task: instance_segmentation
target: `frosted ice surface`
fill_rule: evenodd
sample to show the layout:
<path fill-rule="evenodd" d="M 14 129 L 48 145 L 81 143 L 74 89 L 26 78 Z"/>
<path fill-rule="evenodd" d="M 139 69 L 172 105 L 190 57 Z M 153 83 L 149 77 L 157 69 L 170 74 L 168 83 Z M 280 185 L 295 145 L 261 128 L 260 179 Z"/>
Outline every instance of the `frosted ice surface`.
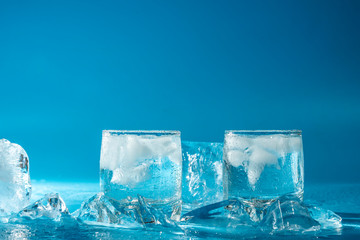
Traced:
<path fill-rule="evenodd" d="M 266 166 L 273 166 L 279 169 L 283 163 L 277 160 L 282 157 L 285 158 L 287 153 L 296 152 L 302 152 L 302 143 L 301 138 L 293 137 L 288 137 L 285 135 L 278 134 L 274 135 L 267 135 L 251 137 L 233 134 L 234 133 L 228 133 L 225 138 L 226 144 L 227 159 L 228 163 L 234 167 L 246 166 L 245 170 L 247 173 L 249 183 L 254 187 Z M 294 171 L 295 174 L 298 171 Z"/>
<path fill-rule="evenodd" d="M 0 139 L 0 209 L 0 215 L 5 215 L 13 212 L 17 212 L 28 204 L 31 196 L 31 185 L 29 171 L 29 160 L 28 156 L 23 148 L 19 145 L 11 142 L 5 139 Z"/>
<path fill-rule="evenodd" d="M 149 163 L 142 163 L 143 160 L 154 158 L 161 158 L 168 157 L 170 161 L 171 161 L 178 165 L 181 165 L 181 155 L 179 150 L 180 144 L 175 141 L 173 136 L 157 136 L 153 138 L 149 135 L 136 136 L 132 135 L 110 135 L 112 134 L 105 131 L 103 135 L 100 168 L 114 171 L 113 177 L 110 182 L 123 185 L 141 182 L 150 177 L 148 169 L 149 167 Z"/>
<path fill-rule="evenodd" d="M 183 162 L 182 199 L 185 204 L 191 204 L 197 207 L 203 206 L 207 204 L 218 202 L 223 200 L 223 143 L 217 143 L 195 142 L 185 141 L 182 142 Z"/>

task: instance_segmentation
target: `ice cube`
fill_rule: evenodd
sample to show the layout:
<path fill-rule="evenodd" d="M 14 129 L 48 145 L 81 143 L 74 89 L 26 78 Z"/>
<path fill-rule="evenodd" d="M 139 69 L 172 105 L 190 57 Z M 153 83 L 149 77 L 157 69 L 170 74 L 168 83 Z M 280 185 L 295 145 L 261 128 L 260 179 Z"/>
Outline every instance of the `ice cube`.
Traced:
<path fill-rule="evenodd" d="M 0 139 L 0 193 L 1 191 L 0 200 L 0 215 L 7 215 L 14 212 L 17 212 L 24 207 L 28 205 L 31 195 L 31 185 L 29 171 L 29 159 L 27 154 L 23 148 L 19 145 L 11 142 L 5 139 Z"/>
<path fill-rule="evenodd" d="M 125 205 L 117 201 L 107 197 L 104 193 L 99 193 L 84 202 L 83 202 L 79 210 L 72 214 L 73 216 L 82 221 L 88 224 L 92 224 L 111 225 L 126 228 L 138 228 L 149 227 L 157 225 L 178 229 L 177 224 L 166 215 L 162 210 L 151 206 L 143 197 L 139 195 L 137 203 L 133 204 Z"/>
<path fill-rule="evenodd" d="M 39 200 L 28 206 L 19 212 L 15 217 L 10 219 L 10 221 L 14 221 L 15 219 L 22 218 L 38 219 L 41 218 L 51 219 L 55 221 L 60 221 L 63 216 L 65 215 L 69 216 L 69 212 L 67 207 L 65 203 L 58 193 L 49 193 Z"/>
<path fill-rule="evenodd" d="M 310 213 L 308 209 L 300 199 L 289 195 L 290 196 L 284 196 L 280 198 L 275 201 L 266 209 L 266 213 L 262 220 L 260 224 L 261 228 L 266 231 L 277 232 L 283 231 L 300 232 L 316 231 L 320 229 L 320 224 L 316 220 L 312 218 Z"/>
<path fill-rule="evenodd" d="M 83 202 L 81 206 L 77 211 L 73 213 L 73 216 L 82 221 L 89 224 L 111 224 L 119 226 L 126 228 L 133 228 L 142 227 L 142 224 L 137 223 L 136 219 L 130 217 L 122 213 L 116 209 L 111 200 L 106 197 L 103 193 L 98 193 L 86 201 Z"/>
<path fill-rule="evenodd" d="M 321 227 L 321 229 L 337 229 L 342 227 L 342 218 L 331 210 L 323 209 L 319 207 L 315 206 L 311 206 L 308 208 L 311 215 L 316 221 L 320 223 Z"/>
<path fill-rule="evenodd" d="M 198 142 L 182 141 L 182 148 L 183 162 L 182 197 L 183 203 L 191 208 L 194 208 L 221 201 L 223 200 L 223 145 L 222 143 L 214 143 Z"/>

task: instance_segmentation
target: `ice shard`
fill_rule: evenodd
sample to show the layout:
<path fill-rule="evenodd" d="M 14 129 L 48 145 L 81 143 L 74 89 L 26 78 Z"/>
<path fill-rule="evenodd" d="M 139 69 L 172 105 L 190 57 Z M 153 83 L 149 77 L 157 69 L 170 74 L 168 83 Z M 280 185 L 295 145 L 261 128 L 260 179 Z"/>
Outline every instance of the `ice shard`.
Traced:
<path fill-rule="evenodd" d="M 48 194 L 47 194 L 42 198 L 38 200 L 32 204 L 28 206 L 19 212 L 16 217 L 35 219 L 44 218 L 51 219 L 55 221 L 60 221 L 63 215 L 69 215 L 69 213 L 68 208 L 67 208 L 65 203 L 58 193 L 50 193 Z"/>
<path fill-rule="evenodd" d="M 142 225 L 138 223 L 131 217 L 121 213 L 113 204 L 112 201 L 105 196 L 104 193 L 98 193 L 89 199 L 83 202 L 80 208 L 75 212 L 73 214 L 74 217 L 83 222 L 90 224 L 97 224 L 104 225 L 111 224 L 116 225 L 127 228 L 136 228 Z"/>
<path fill-rule="evenodd" d="M 79 220 L 88 224 L 112 225 L 125 228 L 138 228 L 160 226 L 167 227 L 178 228 L 175 222 L 163 212 L 161 208 L 156 208 L 150 205 L 142 196 L 138 195 L 138 200 L 136 204 L 125 205 L 120 202 L 108 197 L 103 193 L 98 193 L 86 201 L 84 201 L 79 209 L 72 215 Z"/>
<path fill-rule="evenodd" d="M 265 230 L 273 232 L 286 231 L 297 232 L 301 232 L 316 231 L 320 229 L 320 224 L 311 216 L 311 212 L 299 198 L 290 195 L 286 195 L 276 200 L 266 209 L 266 213 L 261 221 L 260 226 Z"/>

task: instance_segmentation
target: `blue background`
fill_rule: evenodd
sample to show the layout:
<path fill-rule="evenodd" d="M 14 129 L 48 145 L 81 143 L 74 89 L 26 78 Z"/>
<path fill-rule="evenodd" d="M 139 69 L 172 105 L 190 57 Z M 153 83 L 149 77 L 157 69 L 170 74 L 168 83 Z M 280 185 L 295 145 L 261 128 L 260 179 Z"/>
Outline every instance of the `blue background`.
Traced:
<path fill-rule="evenodd" d="M 208 141 L 223 141 L 224 129 L 303 129 L 305 157 L 305 178 L 307 183 L 326 182 L 360 182 L 360 156 L 359 152 L 360 122 L 360 1 L 318 1 L 0 1 L 0 137 L 21 144 L 30 156 L 32 179 L 98 181 L 101 134 L 102 129 L 181 129 L 183 140 Z"/>

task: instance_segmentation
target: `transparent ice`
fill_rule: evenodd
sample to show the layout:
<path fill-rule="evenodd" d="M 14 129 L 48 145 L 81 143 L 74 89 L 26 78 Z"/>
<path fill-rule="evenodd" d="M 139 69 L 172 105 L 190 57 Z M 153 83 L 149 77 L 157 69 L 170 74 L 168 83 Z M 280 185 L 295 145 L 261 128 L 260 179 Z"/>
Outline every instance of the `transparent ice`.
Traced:
<path fill-rule="evenodd" d="M 58 193 L 49 193 L 42 198 L 36 201 L 32 204 L 26 207 L 17 214 L 16 217 L 13 217 L 12 220 L 19 218 L 24 218 L 35 219 L 44 218 L 51 219 L 55 221 L 60 221 L 64 215 L 69 215 L 69 211 L 65 203 Z"/>
<path fill-rule="evenodd" d="M 270 200 L 290 193 L 300 196 L 303 194 L 303 155 L 301 134 L 295 133 L 286 134 L 276 133 L 253 133 L 251 134 L 228 131 L 225 135 L 224 155 L 225 165 L 224 185 L 225 197 L 231 198 L 234 197 L 241 197 L 247 199 Z"/>
<path fill-rule="evenodd" d="M 31 194 L 31 185 L 29 171 L 29 159 L 27 154 L 23 148 L 19 145 L 11 142 L 5 139 L 0 139 L 0 208 L 0 215 L 7 215 L 11 213 L 16 212 L 28 205 Z"/>
<path fill-rule="evenodd" d="M 294 231 L 298 232 L 315 231 L 320 229 L 320 225 L 311 215 L 308 209 L 301 200 L 294 197 L 283 196 L 274 202 L 265 210 L 265 214 L 260 224 L 264 230 L 275 231 Z"/>
<path fill-rule="evenodd" d="M 177 153 L 181 142 L 177 140 L 161 138 L 154 144 L 148 144 L 144 141 L 131 139 L 131 144 L 126 146 L 130 162 L 123 165 L 116 154 L 107 162 L 102 163 L 102 169 L 112 173 L 119 169 L 115 174 L 102 176 L 111 183 L 101 187 L 105 189 L 115 184 L 115 192 L 108 192 L 110 196 L 100 192 L 84 202 L 75 213 L 70 214 L 67 206 L 58 193 L 50 193 L 39 199 L 46 192 L 55 187 L 63 190 L 64 196 L 68 196 L 70 205 L 79 206 L 79 199 L 85 199 L 98 191 L 98 185 L 87 190 L 88 185 L 67 184 L 71 187 L 60 187 L 53 183 L 49 185 L 42 185 L 43 189 L 33 195 L 37 201 L 28 205 L 31 192 L 28 155 L 21 147 L 4 139 L 0 140 L 0 202 L 1 209 L 0 226 L 0 239 L 31 239 L 35 238 L 74 239 L 94 239 L 163 238 L 180 239 L 189 238 L 194 239 L 203 238 L 212 239 L 225 238 L 229 239 L 268 238 L 306 238 L 324 238 L 338 234 L 342 235 L 342 230 L 351 228 L 350 238 L 355 236 L 352 231 L 359 229 L 359 213 L 339 213 L 344 219 L 332 211 L 308 204 L 302 200 L 303 164 L 301 140 L 280 135 L 275 136 L 267 135 L 247 140 L 244 160 L 239 158 L 242 141 L 229 144 L 225 149 L 230 150 L 226 159 L 229 163 L 224 167 L 245 166 L 245 178 L 250 195 L 236 195 L 233 190 L 234 197 L 222 201 L 221 195 L 216 194 L 222 191 L 221 176 L 221 164 L 222 144 L 186 142 L 182 144 L 183 150 L 183 160 L 186 166 L 184 170 L 184 201 L 195 204 L 190 212 L 184 212 L 178 223 L 168 215 L 167 206 L 174 210 L 172 201 L 165 202 L 140 187 L 137 189 L 149 194 L 148 198 L 130 191 L 127 199 L 116 200 L 122 193 L 118 191 L 118 185 L 125 185 L 132 189 L 146 182 L 154 173 L 151 164 L 157 164 L 165 168 L 157 169 L 167 177 L 160 181 L 170 181 L 174 179 L 165 174 L 175 168 L 181 183 L 181 169 L 176 168 L 182 162 Z M 267 173 L 269 167 L 275 176 L 292 183 L 285 182 L 284 187 L 272 183 L 278 192 L 270 192 L 265 183 L 260 184 L 264 177 L 271 179 Z M 257 199 L 257 204 L 249 205 L 249 197 Z M 175 167 L 167 168 L 167 162 L 178 163 Z M 350 188 L 355 192 L 352 196 L 358 195 L 358 187 Z M 276 173 L 279 168 L 292 173 Z M 161 196 L 167 196 L 166 184 L 163 184 L 165 194 Z M 137 169 L 138 164 L 147 166 Z M 338 205 L 345 205 L 340 199 Z M 326 199 L 333 196 L 325 194 Z M 180 214 L 180 207 L 175 211 Z M 232 173 L 225 169 L 227 175 Z M 152 158 L 144 158 L 145 154 Z"/>
<path fill-rule="evenodd" d="M 321 208 L 317 206 L 309 206 L 308 210 L 313 218 L 321 225 L 321 229 L 340 229 L 342 226 L 342 218 L 337 214 L 330 210 Z"/>
<path fill-rule="evenodd" d="M 213 229 L 218 235 L 229 234 L 229 233 L 246 235 L 260 232 L 276 234 L 288 234 L 314 232 L 327 229 L 337 229 L 342 227 L 342 220 L 340 216 L 329 210 L 322 209 L 314 206 L 304 204 L 301 199 L 293 195 L 285 195 L 275 200 L 263 210 L 263 217 L 261 221 L 258 219 L 254 220 L 253 216 L 253 212 L 249 210 L 246 200 L 239 198 L 226 200 L 199 208 L 189 212 L 182 216 L 182 223 L 195 230 L 207 229 L 206 231 Z"/>
<path fill-rule="evenodd" d="M 157 207 L 163 205 L 166 210 L 174 218 L 178 218 L 180 213 L 181 205 L 181 187 L 182 165 L 180 135 L 178 132 L 168 134 L 167 132 L 157 132 L 153 133 L 105 131 L 103 133 L 100 164 L 100 179 L 101 191 L 109 198 L 120 201 L 123 205 L 129 205 L 138 204 L 138 195 L 143 196 L 148 203 Z"/>
<path fill-rule="evenodd" d="M 223 200 L 223 143 L 192 142 L 188 141 L 183 141 L 182 144 L 183 166 L 183 177 L 182 196 L 183 204 L 191 209 L 213 203 L 218 202 Z"/>
<path fill-rule="evenodd" d="M 99 193 L 82 203 L 80 209 L 73 213 L 73 216 L 82 221 L 86 223 L 92 224 L 96 223 L 97 224 L 111 224 L 121 226 L 127 228 L 134 228 L 141 226 L 135 219 L 131 218 L 131 214 L 127 215 L 120 212 L 113 204 L 113 200 L 109 199 L 103 193 Z"/>
<path fill-rule="evenodd" d="M 198 208 L 185 214 L 181 217 L 181 221 L 189 223 L 193 223 L 200 224 L 211 227 L 224 228 L 231 227 L 233 228 L 245 226 L 253 224 L 243 204 L 237 199 L 231 199 L 211 204 Z"/>
<path fill-rule="evenodd" d="M 103 193 L 99 193 L 82 203 L 81 207 L 72 215 L 83 222 L 90 224 L 112 225 L 124 228 L 140 228 L 158 225 L 165 227 L 170 227 L 176 229 L 178 228 L 175 222 L 168 217 L 162 210 L 161 208 L 156 208 L 150 205 L 142 196 L 138 195 L 138 204 L 129 205 L 125 205 L 104 195 Z"/>

